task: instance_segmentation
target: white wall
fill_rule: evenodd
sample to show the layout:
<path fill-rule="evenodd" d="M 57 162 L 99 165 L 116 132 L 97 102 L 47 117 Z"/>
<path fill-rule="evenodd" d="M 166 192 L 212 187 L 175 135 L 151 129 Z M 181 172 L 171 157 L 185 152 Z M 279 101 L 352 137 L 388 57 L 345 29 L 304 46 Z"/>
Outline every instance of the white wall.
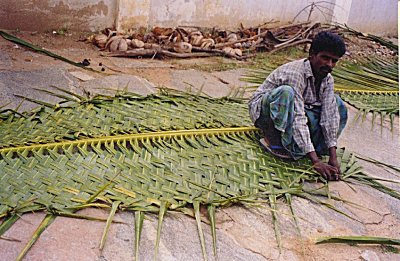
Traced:
<path fill-rule="evenodd" d="M 245 27 L 258 25 L 272 20 L 278 21 L 282 24 L 292 21 L 301 10 L 312 3 L 314 1 L 308 0 L 283 0 L 279 1 L 275 0 L 151 0 L 149 25 L 154 26 L 158 25 L 171 26 L 185 25 L 189 26 L 193 25 L 205 27 L 237 28 L 242 22 Z M 332 11 L 328 10 L 333 8 L 335 0 L 328 0 L 320 4 L 322 12 L 314 8 L 311 19 L 315 21 L 317 20 L 321 21 L 330 20 Z M 309 8 L 300 13 L 299 20 L 306 20 L 309 12 Z"/>
<path fill-rule="evenodd" d="M 117 4 L 117 8 L 120 16 L 116 17 L 116 27 L 121 28 L 128 29 L 126 28 L 149 27 L 150 9 L 151 0 L 116 0 Z"/>
<path fill-rule="evenodd" d="M 284 24 L 290 22 L 299 14 L 296 21 L 306 21 L 310 12 L 310 4 L 315 3 L 310 21 L 330 22 L 334 21 L 347 24 L 357 30 L 380 35 L 385 34 L 397 35 L 397 0 L 274 0 L 34 0 L 0 0 L 0 28 L 7 29 L 16 29 L 36 31 L 43 31 L 56 29 L 64 27 L 71 30 L 94 31 L 113 26 L 124 29 L 140 27 L 167 26 L 174 27 L 180 25 L 237 29 L 242 22 L 245 27 L 256 26 L 272 20 Z"/>
<path fill-rule="evenodd" d="M 352 0 L 352 3 L 347 23 L 350 27 L 357 28 L 357 30 L 362 31 L 368 33 L 372 33 L 380 35 L 390 34 L 397 35 L 398 20 L 397 11 L 398 5 L 398 0 L 393 0 Z"/>
<path fill-rule="evenodd" d="M 120 2 L 120 10 L 118 20 L 121 28 L 162 26 L 166 27 L 187 26 L 214 27 L 233 29 L 238 28 L 241 22 L 245 27 L 256 26 L 272 20 L 284 24 L 290 22 L 296 17 L 296 21 L 307 21 L 311 8 L 310 4 L 315 3 L 311 13 L 310 21 L 331 22 L 336 22 L 348 25 L 357 30 L 380 35 L 385 34 L 397 35 L 397 0 L 328 0 L 322 1 L 314 0 L 115 0 Z"/>

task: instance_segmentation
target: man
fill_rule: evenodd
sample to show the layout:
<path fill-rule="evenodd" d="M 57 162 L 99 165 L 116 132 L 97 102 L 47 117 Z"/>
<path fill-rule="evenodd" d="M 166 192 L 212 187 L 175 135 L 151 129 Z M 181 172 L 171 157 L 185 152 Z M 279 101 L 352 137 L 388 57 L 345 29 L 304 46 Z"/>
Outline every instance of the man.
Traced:
<path fill-rule="evenodd" d="M 306 155 L 311 159 L 314 169 L 327 180 L 340 180 L 340 166 L 337 160 L 336 152 L 337 140 L 347 121 L 347 110 L 342 100 L 334 92 L 334 83 L 331 73 L 338 60 L 344 55 L 346 50 L 344 42 L 340 36 L 326 31 L 317 34 L 312 42 L 308 58 L 295 61 L 282 65 L 271 73 L 264 82 L 255 92 L 249 102 L 249 109 L 251 118 L 256 127 L 260 128 L 264 134 L 264 138 L 260 140 L 263 147 L 278 157 L 298 159 Z M 322 162 L 318 156 L 329 154 L 329 163 Z"/>

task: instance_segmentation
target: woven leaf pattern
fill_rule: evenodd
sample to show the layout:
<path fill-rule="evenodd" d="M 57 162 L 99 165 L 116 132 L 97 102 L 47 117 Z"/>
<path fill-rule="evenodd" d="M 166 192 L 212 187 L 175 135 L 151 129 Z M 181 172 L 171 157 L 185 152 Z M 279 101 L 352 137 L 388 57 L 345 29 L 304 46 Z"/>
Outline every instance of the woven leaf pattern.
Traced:
<path fill-rule="evenodd" d="M 373 110 L 378 112 L 382 112 L 398 114 L 399 113 L 398 102 L 398 97 L 399 97 L 397 93 L 368 93 L 368 94 L 360 92 L 341 92 L 341 97 L 346 101 L 352 105 L 360 109 L 367 110 Z M 372 108 L 371 104 L 375 105 Z"/>
<path fill-rule="evenodd" d="M 79 104 L 65 108 L 43 108 L 27 118 L 16 118 L 11 121 L 7 120 L 0 121 L 0 132 L 2 136 L 0 140 L 0 148 L 13 146 L 52 142 L 67 139 L 79 139 L 87 137 L 96 137 L 123 134 L 128 134 L 148 132 L 163 130 L 173 130 L 203 128 L 210 128 L 248 126 L 252 125 L 247 113 L 247 105 L 243 102 L 227 99 L 210 99 L 202 97 L 190 96 L 186 97 L 158 96 L 154 95 L 147 97 L 127 96 L 123 98 L 111 99 L 104 97 L 98 97 L 89 103 Z"/>
<path fill-rule="evenodd" d="M 381 125 L 385 118 L 388 114 L 391 125 L 392 130 L 393 128 L 394 121 L 394 116 L 399 114 L 399 93 L 370 93 L 366 94 L 361 92 L 341 92 L 340 97 L 341 95 L 342 99 L 358 109 L 359 112 L 356 119 L 362 116 L 363 120 L 367 113 L 371 112 L 373 117 L 372 122 L 373 127 L 378 114 L 380 115 L 380 119 Z"/>
<path fill-rule="evenodd" d="M 67 107 L 52 106 L 42 107 L 31 114 L 20 115 L 7 111 L 0 125 L 0 140 L 3 147 L 0 151 L 0 218 L 5 218 L 0 227 L 0 236 L 24 213 L 43 210 L 48 214 L 18 258 L 22 258 L 44 230 L 59 215 L 78 218 L 94 219 L 74 214 L 77 210 L 92 206 L 112 208 L 100 243 L 103 248 L 110 223 L 117 209 L 135 211 L 136 220 L 135 253 L 137 257 L 144 212 L 157 212 L 159 216 L 155 255 L 157 255 L 163 219 L 167 210 L 179 210 L 185 213 L 193 213 L 190 209 L 193 205 L 204 256 L 206 256 L 199 215 L 199 205 L 207 205 L 210 220 L 215 220 L 215 208 L 238 202 L 244 203 L 270 202 L 277 241 L 280 246 L 280 229 L 277 221 L 278 199 L 282 198 L 289 205 L 296 223 L 295 211 L 291 205 L 292 196 L 301 196 L 346 215 L 332 205 L 322 201 L 314 196 L 329 196 L 319 191 L 304 191 L 303 181 L 316 181 L 321 177 L 312 170 L 309 160 L 285 161 L 274 157 L 262 150 L 258 143 L 259 134 L 256 128 L 251 127 L 245 102 L 227 99 L 211 99 L 192 96 L 160 96 L 140 97 L 127 95 L 115 98 L 99 97 L 89 102 L 78 102 Z M 343 179 L 371 186 L 400 199 L 399 193 L 384 186 L 364 173 L 352 153 L 339 148 L 338 153 Z M 214 252 L 216 248 L 215 222 L 212 221 Z"/>
<path fill-rule="evenodd" d="M 317 179 L 313 172 L 309 171 L 307 161 L 287 162 L 277 159 L 264 152 L 256 142 L 254 130 L 247 133 L 236 133 L 216 135 L 177 136 L 170 139 L 155 138 L 142 140 L 133 139 L 129 142 L 111 142 L 64 146 L 33 151 L 31 157 L 24 156 L 25 152 L 2 153 L 3 158 L 0 162 L 2 188 L 0 195 L 0 216 L 21 205 L 27 200 L 34 199 L 28 208 L 19 209 L 19 213 L 35 209 L 52 208 L 59 210 L 71 209 L 88 201 L 90 197 L 108 181 L 113 180 L 111 185 L 96 197 L 104 202 L 121 201 L 121 208 L 128 208 L 134 210 L 152 210 L 163 201 L 169 202 L 171 210 L 181 207 L 196 200 L 204 204 L 220 205 L 238 196 L 259 197 L 261 192 L 270 192 L 269 185 L 287 191 L 300 189 L 299 184 L 302 180 Z M 278 196 L 285 191 L 276 190 Z"/>

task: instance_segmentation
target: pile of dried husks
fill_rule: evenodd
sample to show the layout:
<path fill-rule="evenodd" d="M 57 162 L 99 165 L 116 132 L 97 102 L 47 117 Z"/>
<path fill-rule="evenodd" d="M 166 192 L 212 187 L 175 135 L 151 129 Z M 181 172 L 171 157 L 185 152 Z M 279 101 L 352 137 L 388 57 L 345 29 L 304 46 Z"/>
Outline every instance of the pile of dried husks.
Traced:
<path fill-rule="evenodd" d="M 295 45 L 310 42 L 313 36 L 322 26 L 318 23 L 298 23 L 282 26 L 270 27 L 267 25 L 251 28 L 244 28 L 243 26 L 235 32 L 226 30 L 208 29 L 203 29 L 191 27 L 164 28 L 156 27 L 149 32 L 140 29 L 136 30 L 118 31 L 107 28 L 99 34 L 91 36 L 85 40 L 94 44 L 104 51 L 110 51 L 105 55 L 110 56 L 144 57 L 163 56 L 181 58 L 214 56 L 219 55 L 237 59 L 239 60 L 254 56 L 257 51 L 267 51 L 271 52 Z"/>
<path fill-rule="evenodd" d="M 338 24 L 325 24 L 304 22 L 274 27 L 267 23 L 261 26 L 246 28 L 242 26 L 236 31 L 220 30 L 213 28 L 186 27 L 168 28 L 155 27 L 149 32 L 145 29 L 141 28 L 136 30 L 132 29 L 125 31 L 118 31 L 107 28 L 100 33 L 87 38 L 86 41 L 94 44 L 104 51 L 110 51 L 105 56 L 146 57 L 168 57 L 183 58 L 217 56 L 223 56 L 236 59 L 241 60 L 254 56 L 256 52 L 265 51 L 271 53 L 282 49 L 300 44 L 306 44 L 311 42 L 315 34 L 322 30 L 329 30 L 346 36 L 351 35 L 364 40 L 375 42 L 391 51 L 393 55 L 397 54 L 397 45 L 380 37 L 359 32 L 346 26 Z"/>

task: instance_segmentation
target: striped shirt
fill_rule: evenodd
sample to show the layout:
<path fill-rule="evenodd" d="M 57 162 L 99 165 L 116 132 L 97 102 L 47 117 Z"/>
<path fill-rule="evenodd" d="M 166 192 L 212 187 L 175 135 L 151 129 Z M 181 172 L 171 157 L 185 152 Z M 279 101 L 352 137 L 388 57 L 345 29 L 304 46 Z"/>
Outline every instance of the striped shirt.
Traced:
<path fill-rule="evenodd" d="M 314 106 L 321 106 L 321 114 L 320 123 L 327 147 L 329 148 L 337 145 L 337 135 L 339 123 L 339 114 L 334 93 L 334 83 L 333 78 L 329 73 L 322 81 L 319 92 L 314 84 L 315 80 L 309 59 L 301 59 L 283 65 L 274 70 L 258 88 L 249 101 L 249 110 L 251 119 L 253 123 L 259 118 L 261 110 L 261 102 L 264 95 L 268 93 L 273 89 L 283 85 L 289 85 L 295 90 L 293 132 L 293 139 L 304 153 L 308 153 L 315 150 L 311 140 L 309 130 L 307 126 L 307 119 L 304 108 L 310 109 Z"/>

